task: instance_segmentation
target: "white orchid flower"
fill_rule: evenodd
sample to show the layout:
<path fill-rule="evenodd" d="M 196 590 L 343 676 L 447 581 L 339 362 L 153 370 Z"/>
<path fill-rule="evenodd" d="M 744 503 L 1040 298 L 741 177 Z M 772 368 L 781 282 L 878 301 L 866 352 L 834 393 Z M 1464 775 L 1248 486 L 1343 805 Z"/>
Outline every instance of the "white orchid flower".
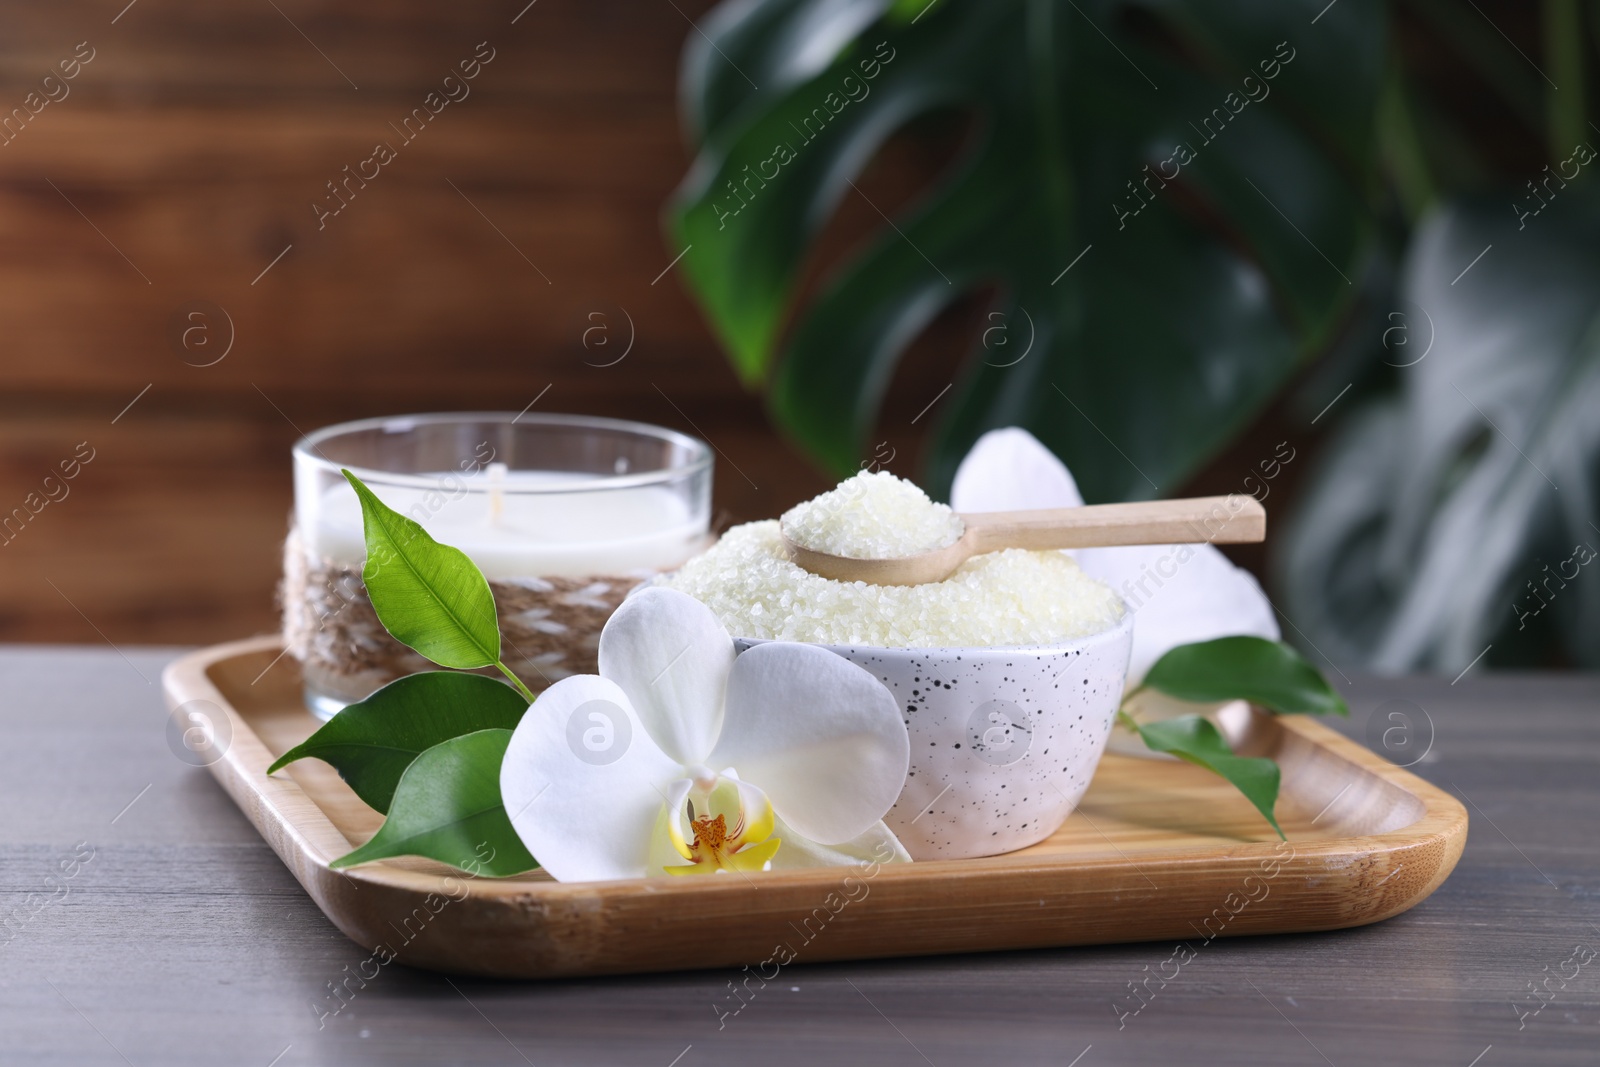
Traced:
<path fill-rule="evenodd" d="M 1084 571 L 1117 591 L 1136 614 L 1128 680 L 1135 685 L 1162 655 L 1177 646 L 1236 634 L 1280 639 L 1274 609 L 1253 575 L 1235 565 L 1211 543 L 1083 548 L 1072 553 Z M 1083 506 L 1084 501 L 1068 468 L 1036 438 L 1018 427 L 990 431 L 979 438 L 960 465 L 953 481 L 950 504 L 957 511 L 996 511 Z M 1189 704 L 1147 689 L 1132 698 L 1130 707 L 1137 718 L 1148 720 L 1214 710 L 1217 706 Z M 1116 748 L 1143 753 L 1143 744 L 1116 744 Z"/>
<path fill-rule="evenodd" d="M 866 858 L 911 859 L 881 820 L 903 788 L 909 762 L 909 740 L 897 703 L 886 687 L 865 670 L 820 646 L 775 642 L 759 644 L 736 656 L 732 638 L 707 607 L 679 591 L 647 587 L 626 599 L 601 631 L 598 674 L 564 678 L 541 693 L 515 729 L 502 765 L 500 791 L 516 832 L 541 865 L 559 881 L 609 880 L 645 876 L 848 864 Z"/>

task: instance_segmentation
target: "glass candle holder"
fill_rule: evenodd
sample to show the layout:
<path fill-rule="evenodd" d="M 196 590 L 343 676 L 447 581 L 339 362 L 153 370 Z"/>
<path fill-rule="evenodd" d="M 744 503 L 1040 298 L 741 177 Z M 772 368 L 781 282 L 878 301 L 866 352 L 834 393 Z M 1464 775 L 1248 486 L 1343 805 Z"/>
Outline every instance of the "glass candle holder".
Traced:
<path fill-rule="evenodd" d="M 302 664 L 307 707 L 324 719 L 393 679 L 434 666 L 389 637 L 378 621 L 360 579 L 366 553 L 359 502 L 340 469 L 351 469 L 386 505 L 416 521 L 437 541 L 461 549 L 482 569 L 496 597 L 505 662 L 534 692 L 571 673 L 594 673 L 599 629 L 630 588 L 700 551 L 708 541 L 712 472 L 712 452 L 702 441 L 674 431 L 634 422 L 561 414 L 441 413 L 371 419 L 327 427 L 304 437 L 293 448 L 295 503 L 293 528 L 286 542 L 282 601 L 286 647 Z"/>

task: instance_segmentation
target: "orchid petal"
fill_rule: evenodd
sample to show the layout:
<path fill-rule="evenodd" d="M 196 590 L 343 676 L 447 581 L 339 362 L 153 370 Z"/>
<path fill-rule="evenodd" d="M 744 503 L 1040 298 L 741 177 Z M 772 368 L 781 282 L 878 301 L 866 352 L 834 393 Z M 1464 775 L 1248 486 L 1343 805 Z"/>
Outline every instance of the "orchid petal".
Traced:
<path fill-rule="evenodd" d="M 735 655 L 731 637 L 709 608 L 683 592 L 650 586 L 628 597 L 605 624 L 599 641 L 598 658 L 600 675 L 616 683 L 628 695 L 645 729 L 662 751 L 684 765 L 701 764 L 713 747 L 722 724 L 725 684 Z"/>
<path fill-rule="evenodd" d="M 835 866 L 840 867 L 858 866 L 865 863 L 911 862 L 911 858 L 892 831 L 881 820 L 867 828 L 864 832 L 843 843 L 827 846 L 805 838 L 784 823 L 779 817 L 775 834 L 784 842 L 771 859 L 772 870 Z"/>
<path fill-rule="evenodd" d="M 739 871 L 759 871 L 765 869 L 766 865 L 780 849 L 781 839 L 777 837 L 769 837 L 759 843 L 751 845 L 728 857 L 728 862 L 731 869 Z"/>
<path fill-rule="evenodd" d="M 737 790 L 739 805 L 745 821 L 741 837 L 749 842 L 761 842 L 772 836 L 775 826 L 775 812 L 770 800 L 762 790 L 739 779 L 736 774 L 731 774 L 724 780 L 730 782 Z"/>
<path fill-rule="evenodd" d="M 760 788 L 740 779 L 735 768 L 726 768 L 719 776 L 701 805 L 696 805 L 696 814 L 703 816 L 723 816 L 730 840 L 740 843 L 761 841 L 771 835 L 774 823 L 774 814 L 770 800 Z"/>
<path fill-rule="evenodd" d="M 743 780 L 756 784 L 768 795 L 778 816 L 807 838 L 826 844 L 849 841 L 881 819 L 900 793 L 909 764 L 909 740 L 897 703 L 887 689 L 867 671 L 820 646 L 774 642 L 753 646 L 736 659 L 727 682 L 727 708 L 719 741 L 708 762 L 715 767 L 736 767 Z"/>
<path fill-rule="evenodd" d="M 1068 468 L 1047 448 L 1027 431 L 1012 427 L 988 431 L 980 437 L 959 465 L 952 484 L 950 504 L 958 512 L 1004 511 L 1082 506 L 1084 501 Z"/>
<path fill-rule="evenodd" d="M 1252 574 L 1234 565 L 1212 544 L 1111 547 L 1076 550 L 1075 555 L 1084 572 L 1116 590 L 1137 614 L 1129 676 L 1137 681 L 1165 652 L 1181 644 L 1240 634 L 1277 639 L 1280 635 L 1272 606 Z M 1015 427 L 991 431 L 981 436 L 959 466 L 952 488 L 951 505 L 958 511 L 1009 510 L 1081 506 L 1084 502 L 1067 467 L 1029 432 Z"/>
<path fill-rule="evenodd" d="M 666 874 L 677 876 L 685 875 L 714 874 L 721 870 L 713 860 L 704 860 L 697 863 L 671 864 L 667 865 L 662 868 Z"/>
<path fill-rule="evenodd" d="M 657 835 L 668 839 L 676 856 L 653 841 L 647 870 L 653 874 L 664 870 L 667 874 L 712 873 L 718 870 L 761 870 L 780 844 L 772 835 L 775 819 L 771 804 L 762 790 L 731 775 L 719 776 L 708 791 L 686 778 L 672 783 L 657 824 Z M 715 818 L 726 835 L 719 846 L 708 846 L 702 839 L 702 826 Z M 695 835 L 692 845 L 684 831 L 686 826 Z"/>
<path fill-rule="evenodd" d="M 682 800 L 687 794 L 689 781 L 681 780 L 684 788 L 679 796 L 676 789 L 680 782 L 673 783 L 668 796 L 678 796 L 677 804 L 663 804 L 657 813 L 648 848 L 644 872 L 648 876 L 656 876 L 665 873 L 692 873 L 701 866 L 693 862 L 682 827 L 682 817 L 673 815 L 682 811 Z"/>
<path fill-rule="evenodd" d="M 693 780 L 685 778 L 671 782 L 666 791 L 666 798 L 660 818 L 661 827 L 675 850 L 683 859 L 692 861 L 693 857 L 684 831 L 686 826 L 685 803 L 693 784 Z M 653 861 L 649 867 L 655 867 Z"/>
<path fill-rule="evenodd" d="M 625 692 L 614 683 L 598 676 L 573 676 L 555 683 L 539 695 L 513 733 L 502 764 L 500 778 L 502 798 L 518 836 L 547 871 L 560 882 L 638 877 L 645 874 L 652 834 L 664 801 L 664 787 L 683 772 L 661 751 L 643 727 Z"/>
<path fill-rule="evenodd" d="M 1084 549 L 1078 553 L 1079 564 L 1086 573 L 1110 586 L 1126 601 L 1136 616 L 1128 676 L 1137 682 L 1162 655 L 1178 645 L 1234 635 L 1254 635 L 1276 640 L 1280 635 L 1273 607 L 1253 575 L 1238 567 L 1211 543 Z"/>

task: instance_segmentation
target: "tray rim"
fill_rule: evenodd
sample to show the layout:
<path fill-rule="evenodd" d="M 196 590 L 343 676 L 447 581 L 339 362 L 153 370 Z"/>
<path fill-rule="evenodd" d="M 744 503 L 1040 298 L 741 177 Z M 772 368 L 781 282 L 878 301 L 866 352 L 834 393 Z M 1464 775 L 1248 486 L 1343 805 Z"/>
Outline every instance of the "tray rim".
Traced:
<path fill-rule="evenodd" d="M 327 916 L 354 941 L 368 943 L 335 908 L 341 882 L 388 893 L 454 895 L 463 887 L 478 904 L 516 909 L 585 910 L 646 898 L 665 907 L 692 900 L 702 907 L 724 896 L 738 897 L 751 891 L 743 880 L 647 878 L 600 882 L 507 881 L 411 870 L 382 861 L 336 872 L 327 865 L 352 846 L 323 810 L 288 774 L 265 775 L 275 757 L 209 676 L 211 667 L 235 657 L 282 650 L 281 636 L 273 634 L 216 644 L 182 655 L 163 671 L 163 689 L 169 710 L 193 700 L 207 700 L 223 711 L 231 731 L 229 744 L 208 769 Z M 1294 844 L 1294 859 L 1314 863 L 1321 858 L 1440 851 L 1437 867 L 1420 890 L 1393 905 L 1330 924 L 1297 927 L 1301 930 L 1346 928 L 1383 920 L 1409 909 L 1432 893 L 1453 870 L 1465 845 L 1468 811 L 1455 797 L 1305 715 L 1274 716 L 1283 731 L 1328 752 L 1416 798 L 1422 805 L 1416 821 L 1382 832 Z M 941 881 L 1028 879 L 1071 872 L 1139 872 L 1138 862 L 1120 856 L 1011 858 L 1002 868 L 976 866 L 986 860 L 963 859 L 884 865 L 872 876 L 875 887 Z M 1145 864 L 1248 871 L 1276 852 L 1279 842 L 1244 842 L 1164 850 Z M 813 892 L 837 886 L 844 867 L 766 872 L 756 886 Z M 553 970 L 551 974 L 615 973 L 619 967 L 600 970 Z"/>

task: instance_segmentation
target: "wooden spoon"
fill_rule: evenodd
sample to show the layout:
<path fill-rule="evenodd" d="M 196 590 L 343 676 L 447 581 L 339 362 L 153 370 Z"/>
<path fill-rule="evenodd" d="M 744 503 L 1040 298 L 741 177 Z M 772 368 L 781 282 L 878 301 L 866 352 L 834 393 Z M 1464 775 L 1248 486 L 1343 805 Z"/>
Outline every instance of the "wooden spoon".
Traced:
<path fill-rule="evenodd" d="M 907 557 L 884 559 L 859 559 L 818 552 L 795 543 L 784 533 L 782 538 L 790 559 L 804 569 L 825 578 L 881 585 L 916 585 L 945 580 L 970 556 L 1010 548 L 1037 550 L 1171 543 L 1243 543 L 1264 541 L 1266 516 L 1261 504 L 1251 496 L 1223 496 L 1083 506 L 1074 508 L 960 514 L 966 528 L 962 537 L 949 546 Z"/>

